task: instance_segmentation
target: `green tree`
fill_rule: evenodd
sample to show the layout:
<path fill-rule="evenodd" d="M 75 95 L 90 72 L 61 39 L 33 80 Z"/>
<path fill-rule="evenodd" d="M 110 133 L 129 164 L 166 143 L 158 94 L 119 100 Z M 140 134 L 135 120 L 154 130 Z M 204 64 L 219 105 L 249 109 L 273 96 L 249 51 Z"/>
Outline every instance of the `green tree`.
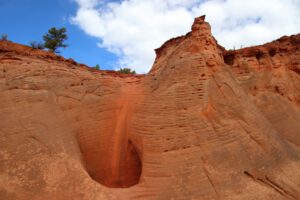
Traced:
<path fill-rule="evenodd" d="M 47 31 L 49 32 L 47 33 L 43 36 L 44 44 L 45 48 L 49 49 L 52 52 L 57 53 L 61 53 L 56 49 L 61 48 L 65 48 L 69 45 L 64 44 L 64 41 L 68 39 L 68 37 L 66 33 L 66 28 L 62 28 L 58 29 L 54 27 L 53 27 Z"/>
<path fill-rule="evenodd" d="M 98 63 L 94 68 L 94 69 L 99 70 L 101 69 L 100 65 Z"/>
<path fill-rule="evenodd" d="M 137 73 L 133 70 L 129 68 L 122 68 L 117 71 L 124 74 L 135 74 Z"/>

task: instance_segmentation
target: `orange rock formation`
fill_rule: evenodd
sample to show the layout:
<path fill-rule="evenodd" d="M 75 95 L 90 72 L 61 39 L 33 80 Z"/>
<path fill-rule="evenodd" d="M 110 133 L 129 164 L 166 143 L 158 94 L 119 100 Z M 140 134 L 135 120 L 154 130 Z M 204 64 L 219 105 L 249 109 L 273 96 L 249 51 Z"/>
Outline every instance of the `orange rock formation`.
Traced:
<path fill-rule="evenodd" d="M 153 199 L 164 200 L 173 199 L 226 200 L 267 199 L 271 200 L 300 199 L 300 35 L 285 37 L 265 45 L 232 51 L 227 51 L 217 43 L 211 34 L 210 25 L 204 21 L 204 17 L 199 17 L 195 21 L 191 32 L 184 36 L 172 39 L 156 50 L 157 57 L 150 73 L 145 76 L 124 75 L 108 71 L 95 71 L 70 59 L 66 59 L 47 52 L 4 41 L 0 44 L 0 199 L 10 200 L 21 199 L 35 200 L 56 199 L 104 200 L 119 199 Z"/>

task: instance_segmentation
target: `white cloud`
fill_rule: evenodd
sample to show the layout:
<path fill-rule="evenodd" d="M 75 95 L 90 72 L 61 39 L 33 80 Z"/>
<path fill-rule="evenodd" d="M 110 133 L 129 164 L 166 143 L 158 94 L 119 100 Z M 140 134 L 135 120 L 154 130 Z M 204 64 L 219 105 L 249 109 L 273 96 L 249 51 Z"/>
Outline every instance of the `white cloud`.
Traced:
<path fill-rule="evenodd" d="M 87 9 L 89 8 L 93 8 L 99 4 L 101 2 L 98 0 L 75 0 L 79 6 L 79 7 Z"/>
<path fill-rule="evenodd" d="M 220 44 L 228 48 L 261 44 L 272 40 L 284 35 L 294 34 L 300 32 L 300 0 L 253 0 L 249 1 L 239 0 L 212 0 L 208 1 L 200 0 L 126 0 L 113 2 L 105 0 L 75 0 L 79 7 L 75 17 L 72 18 L 72 22 L 78 25 L 89 35 L 99 38 L 99 46 L 108 50 L 118 55 L 120 61 L 116 64 L 116 68 L 124 66 L 130 67 L 141 73 L 145 73 L 150 69 L 155 57 L 154 49 L 162 45 L 162 43 L 171 38 L 188 32 L 193 21 L 194 17 L 205 14 L 212 27 L 213 33 Z"/>
<path fill-rule="evenodd" d="M 300 11 L 300 0 L 253 0 L 249 1 L 237 0 L 220 1 L 214 0 L 212 1 L 208 1 L 198 7 L 193 8 L 193 13 L 206 13 L 207 17 L 207 21 L 211 23 L 214 35 L 221 45 L 225 46 L 226 48 L 230 48 L 244 46 L 256 45 L 271 41 L 285 35 L 295 34 L 300 32 Z"/>

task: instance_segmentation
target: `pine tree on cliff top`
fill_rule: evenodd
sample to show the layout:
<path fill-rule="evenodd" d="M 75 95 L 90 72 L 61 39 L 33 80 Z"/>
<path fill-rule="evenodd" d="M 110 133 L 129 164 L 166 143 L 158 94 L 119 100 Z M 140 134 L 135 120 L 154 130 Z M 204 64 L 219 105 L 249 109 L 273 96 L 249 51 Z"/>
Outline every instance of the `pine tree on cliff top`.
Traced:
<path fill-rule="evenodd" d="M 49 49 L 52 52 L 57 53 L 61 53 L 56 49 L 61 48 L 65 48 L 69 45 L 64 44 L 64 41 L 68 39 L 68 37 L 66 33 L 66 28 L 63 28 L 57 29 L 54 27 L 53 27 L 47 31 L 49 32 L 43 36 L 43 37 L 45 48 Z"/>

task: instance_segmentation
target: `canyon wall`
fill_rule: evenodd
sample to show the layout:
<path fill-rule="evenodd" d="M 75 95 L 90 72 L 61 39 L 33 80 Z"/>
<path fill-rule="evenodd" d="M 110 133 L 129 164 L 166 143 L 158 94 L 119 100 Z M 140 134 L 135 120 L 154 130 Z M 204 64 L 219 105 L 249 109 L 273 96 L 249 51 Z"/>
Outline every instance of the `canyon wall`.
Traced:
<path fill-rule="evenodd" d="M 218 200 L 251 199 L 300 199 L 300 35 L 285 37 L 264 45 L 229 51 L 220 46 L 212 35 L 210 26 L 203 16 L 195 19 L 191 32 L 183 36 L 169 40 L 160 48 L 156 50 L 157 56 L 151 71 L 146 75 L 124 75 L 109 71 L 97 71 L 75 62 L 47 52 L 4 41 L 0 43 L 0 199 L 93 199 L 97 200 L 114 199 L 214 199 Z"/>

